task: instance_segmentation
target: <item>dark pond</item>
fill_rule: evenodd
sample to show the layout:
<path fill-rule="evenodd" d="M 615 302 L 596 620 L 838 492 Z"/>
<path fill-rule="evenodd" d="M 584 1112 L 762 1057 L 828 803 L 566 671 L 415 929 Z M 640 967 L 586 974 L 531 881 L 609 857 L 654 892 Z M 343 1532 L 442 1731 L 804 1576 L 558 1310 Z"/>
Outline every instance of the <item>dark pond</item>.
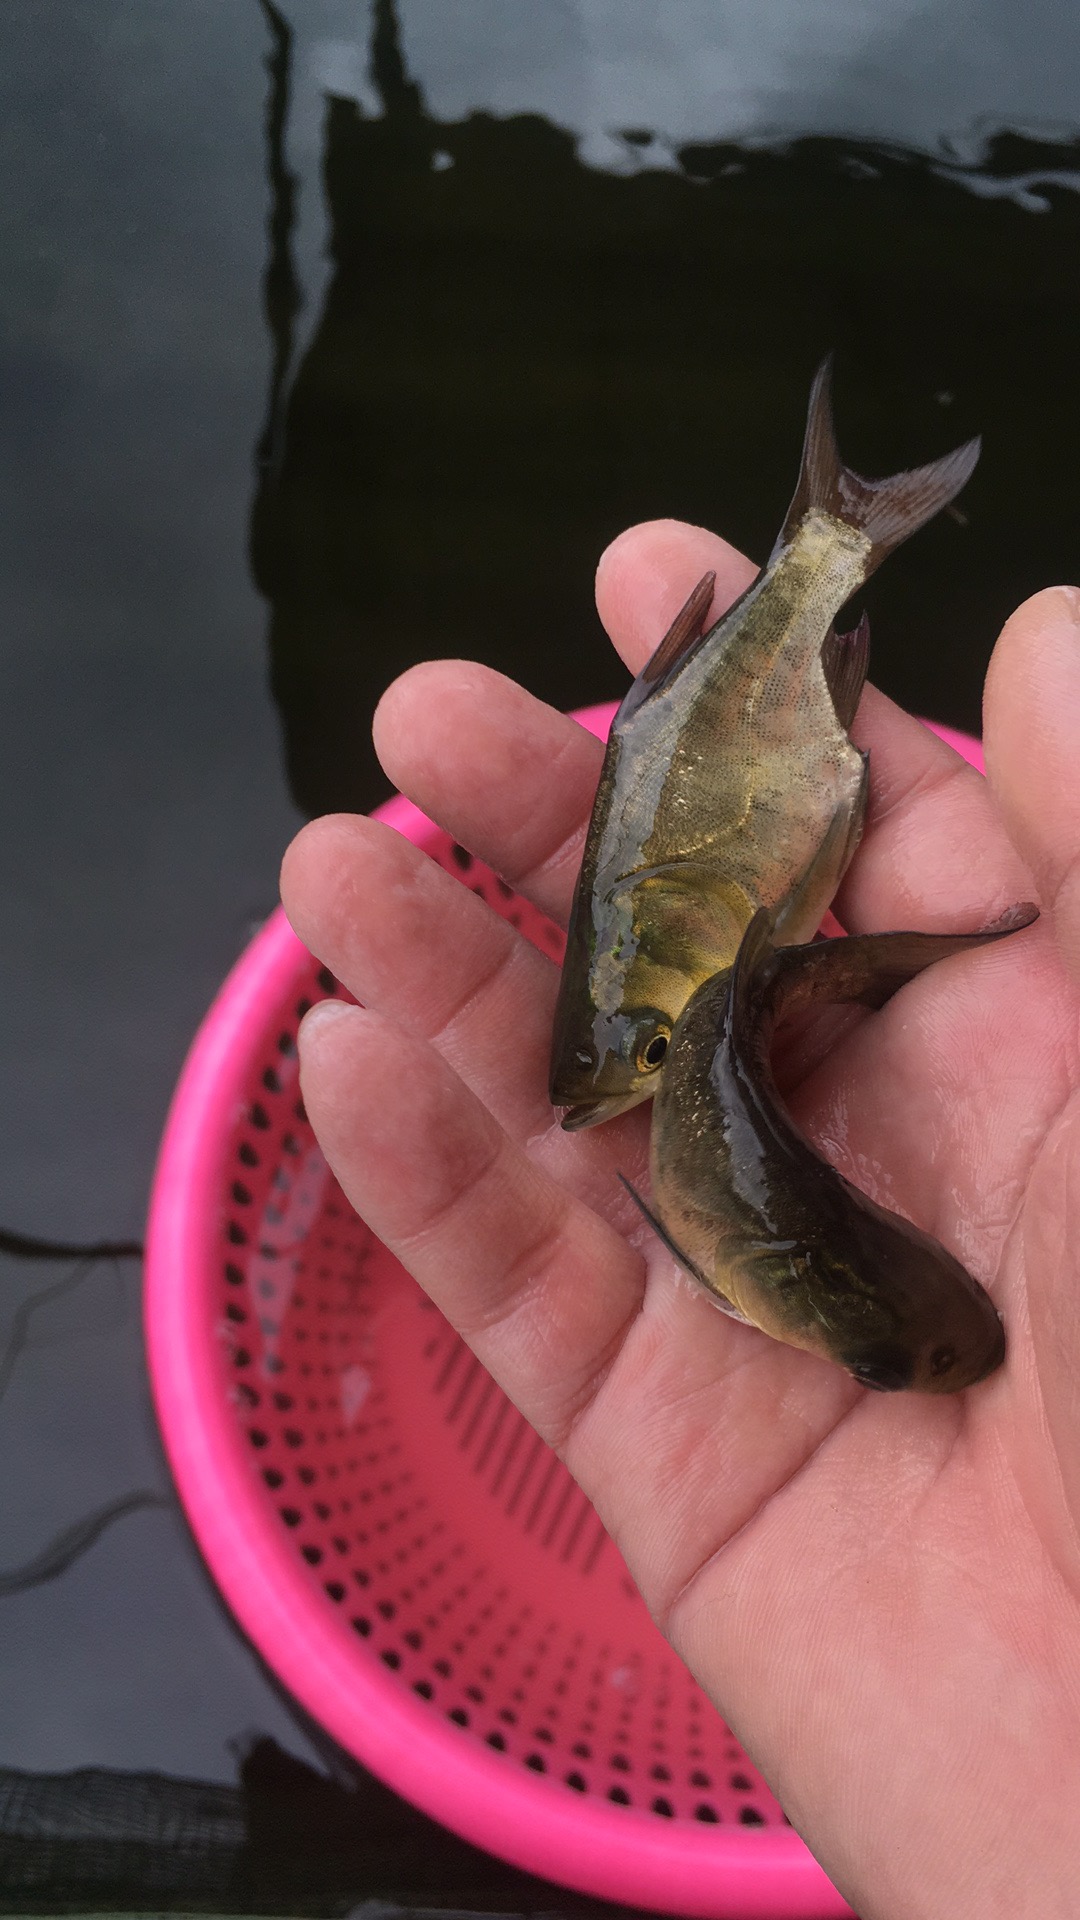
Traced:
<path fill-rule="evenodd" d="M 810 372 L 835 347 L 839 433 L 853 465 L 883 473 L 983 431 L 984 459 L 961 505 L 896 557 L 869 592 L 877 681 L 913 708 L 974 728 L 985 661 L 1003 616 L 1038 585 L 1077 576 L 1080 304 L 1080 13 L 1060 1 L 694 0 L 662 19 L 642 0 L 403 2 L 229 0 L 86 0 L 78 9 L 0 0 L 0 143 L 4 157 L 0 478 L 3 1087 L 7 1106 L 0 1205 L 0 1907 L 214 1903 L 337 1910 L 369 1895 L 513 1909 L 576 1903 L 470 1852 L 348 1769 L 276 1692 L 217 1604 L 173 1507 L 147 1404 L 134 1256 L 163 1112 L 189 1036 L 230 962 L 274 901 L 277 857 L 302 813 L 374 803 L 385 790 L 366 739 L 373 700 L 401 666 L 432 653 L 488 659 L 563 706 L 608 696 L 621 682 L 591 607 L 591 574 L 601 546 L 630 520 L 667 513 L 713 524 L 757 556 L 767 552 L 791 489 Z M 80 1260 L 18 1239 L 112 1246 Z"/>

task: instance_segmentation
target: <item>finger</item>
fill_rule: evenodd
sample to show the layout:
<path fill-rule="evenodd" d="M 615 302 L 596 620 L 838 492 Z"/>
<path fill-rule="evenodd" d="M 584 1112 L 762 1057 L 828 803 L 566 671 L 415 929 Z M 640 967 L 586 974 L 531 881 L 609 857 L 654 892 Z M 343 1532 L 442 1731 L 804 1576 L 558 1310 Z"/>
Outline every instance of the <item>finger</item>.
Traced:
<path fill-rule="evenodd" d="M 626 1114 L 586 1137 L 570 1135 L 558 1126 L 547 1091 L 558 968 L 507 920 L 394 829 L 352 814 L 328 814 L 300 831 L 282 859 L 281 893 L 285 911 L 301 939 L 361 1003 L 429 1042 L 545 1172 L 621 1228 L 636 1226 L 636 1211 L 613 1173 L 613 1162 L 635 1179 L 645 1174 L 648 1119 L 641 1113 Z"/>
<path fill-rule="evenodd" d="M 400 834 L 376 819 L 344 815 L 319 818 L 300 831 L 285 854 L 281 876 L 282 901 L 294 930 L 357 1000 L 431 1043 L 516 1137 L 524 1138 L 554 1124 L 546 1087 L 557 970 L 515 927 Z"/>
<path fill-rule="evenodd" d="M 549 1443 L 562 1448 L 587 1401 L 596 1393 L 642 1302 L 644 1262 L 611 1227 L 528 1160 L 434 1050 L 368 1011 L 326 1001 L 307 1015 L 300 1028 L 301 1083 L 305 1105 L 328 1162 L 356 1211 L 424 1287 Z"/>
<path fill-rule="evenodd" d="M 386 691 L 375 714 L 373 729 L 376 750 L 389 779 L 419 807 L 560 925 L 566 923 L 603 754 L 602 744 L 577 723 L 543 703 L 508 678 L 482 665 L 457 661 L 425 663 L 410 670 Z"/>
<path fill-rule="evenodd" d="M 575 724 L 491 669 L 465 662 L 434 662 L 412 669 L 390 687 L 380 703 L 373 726 L 376 751 L 392 783 L 543 910 L 565 925 L 602 758 L 601 745 Z M 659 521 L 633 528 L 618 537 L 602 558 L 597 573 L 597 606 L 618 652 L 634 674 L 644 664 L 697 581 L 710 569 L 716 572 L 713 612 L 720 613 L 754 576 L 755 568 L 718 536 L 676 522 Z"/>
<path fill-rule="evenodd" d="M 979 927 L 1010 904 L 1030 896 L 1031 880 L 1005 829 L 989 784 L 952 748 L 872 686 L 866 686 L 851 733 L 856 745 L 870 756 L 870 802 L 862 842 L 833 908 L 841 922 L 852 933 L 909 927 L 933 931 Z"/>
<path fill-rule="evenodd" d="M 1023 604 L 1008 621 L 994 651 L 987 679 L 985 706 L 985 747 L 989 781 L 1021 855 L 1029 863 L 1043 907 L 1051 914 L 1063 956 L 1075 976 L 1080 969 L 1080 787 L 1076 778 L 1080 751 L 1080 591 L 1069 586 L 1044 590 Z"/>
<path fill-rule="evenodd" d="M 635 1209 L 613 1176 L 612 1164 L 636 1178 L 645 1169 L 647 1120 L 635 1111 L 584 1137 L 567 1135 L 558 1124 L 547 1093 L 557 969 L 514 926 L 402 836 L 378 821 L 354 816 L 325 816 L 303 828 L 285 854 L 281 880 L 283 902 L 294 929 L 356 999 L 437 1048 L 466 1086 L 484 1102 L 513 1139 L 527 1146 L 533 1160 L 578 1197 L 620 1225 L 634 1225 Z"/>

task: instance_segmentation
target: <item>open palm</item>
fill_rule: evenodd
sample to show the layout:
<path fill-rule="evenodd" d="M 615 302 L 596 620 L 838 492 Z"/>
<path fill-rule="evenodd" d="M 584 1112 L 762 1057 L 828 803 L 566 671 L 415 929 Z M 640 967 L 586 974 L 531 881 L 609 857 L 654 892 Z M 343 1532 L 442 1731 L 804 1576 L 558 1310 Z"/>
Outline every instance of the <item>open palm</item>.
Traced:
<path fill-rule="evenodd" d="M 365 1006 L 319 1006 L 301 1029 L 304 1098 L 327 1158 L 355 1207 L 412 1272 L 593 1498 L 662 1629 L 737 1733 L 826 1869 L 866 1920 L 1076 1916 L 1080 1906 L 1080 783 L 1080 594 L 1056 588 L 1027 603 L 1004 630 L 987 679 L 985 782 L 917 723 L 868 688 L 853 731 L 872 756 L 868 831 L 835 910 L 847 929 L 971 930 L 1020 898 L 1039 898 L 1045 917 L 1015 939 L 932 969 L 878 1014 L 846 1027 L 823 1059 L 806 1047 L 788 1097 L 801 1122 L 850 1178 L 942 1239 L 991 1290 L 1009 1332 L 1005 1369 L 967 1394 L 944 1399 L 866 1394 L 839 1370 L 729 1320 L 680 1276 L 615 1179 L 644 1175 L 648 1108 L 584 1135 L 561 1132 L 545 1095 L 556 968 L 468 891 L 379 822 L 335 816 L 307 826 L 286 855 L 282 897 L 299 933 Z M 382 701 L 376 743 L 393 781 L 541 909 L 565 922 L 599 767 L 600 746 L 581 729 L 487 668 L 450 661 L 413 669 Z M 600 563 L 597 603 L 621 656 L 635 673 L 702 572 L 716 568 L 718 605 L 735 596 L 753 569 L 714 535 L 663 521 L 624 534 Z"/>

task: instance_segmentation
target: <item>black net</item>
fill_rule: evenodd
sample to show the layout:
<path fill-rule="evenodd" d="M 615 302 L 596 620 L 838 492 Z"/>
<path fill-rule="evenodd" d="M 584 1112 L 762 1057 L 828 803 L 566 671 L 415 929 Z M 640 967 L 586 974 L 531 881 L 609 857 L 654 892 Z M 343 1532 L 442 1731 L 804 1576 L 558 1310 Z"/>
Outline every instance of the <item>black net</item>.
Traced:
<path fill-rule="evenodd" d="M 618 1910 L 572 1896 L 508 1867 L 449 1835 L 366 1774 L 339 1779 L 317 1771 L 266 1738 L 255 1740 L 241 1759 L 237 1786 L 91 1768 L 55 1775 L 0 1769 L 0 1914 L 141 1912 L 290 1915 L 355 1915 L 357 1920 L 391 1920 L 391 1916 L 425 1912 L 450 1920 L 469 1914 L 617 1914 Z"/>

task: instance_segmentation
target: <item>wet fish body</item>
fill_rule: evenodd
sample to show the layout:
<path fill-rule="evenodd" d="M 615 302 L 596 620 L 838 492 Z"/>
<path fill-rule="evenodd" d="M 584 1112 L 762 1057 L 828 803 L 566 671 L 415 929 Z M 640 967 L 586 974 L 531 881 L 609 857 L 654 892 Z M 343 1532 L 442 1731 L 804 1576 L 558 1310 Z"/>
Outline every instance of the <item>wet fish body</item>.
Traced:
<path fill-rule="evenodd" d="M 958 493 L 976 463 L 977 441 L 931 465 L 881 481 L 866 481 L 841 465 L 833 435 L 827 363 L 814 382 L 799 484 L 772 558 L 747 593 L 705 632 L 713 577 L 702 581 L 620 706 L 609 738 L 573 907 L 555 1022 L 550 1091 L 554 1104 L 570 1106 L 563 1126 L 589 1126 L 652 1094 L 674 1024 L 700 982 L 731 965 L 743 932 L 759 906 L 771 908 L 780 940 L 808 940 L 828 907 L 858 841 L 866 803 L 866 762 L 850 741 L 849 730 L 867 670 L 869 636 L 865 620 L 852 634 L 837 636 L 833 619 L 886 555 Z"/>
<path fill-rule="evenodd" d="M 1025 905 L 985 932 L 956 936 L 901 933 L 856 937 L 776 950 L 770 914 L 754 915 L 732 968 L 701 986 L 676 1024 L 654 1105 L 651 1140 L 652 1203 L 636 1200 L 679 1261 L 724 1307 L 777 1339 L 834 1360 L 869 1388 L 953 1392 L 976 1382 L 999 1366 L 1006 1352 L 1003 1328 L 990 1298 L 953 1256 L 908 1221 L 876 1204 L 840 1175 L 799 1133 L 782 1105 L 769 1065 L 769 1041 L 779 1017 L 818 1002 L 857 1002 L 876 1009 L 926 967 L 1018 932 L 1038 917 Z"/>

